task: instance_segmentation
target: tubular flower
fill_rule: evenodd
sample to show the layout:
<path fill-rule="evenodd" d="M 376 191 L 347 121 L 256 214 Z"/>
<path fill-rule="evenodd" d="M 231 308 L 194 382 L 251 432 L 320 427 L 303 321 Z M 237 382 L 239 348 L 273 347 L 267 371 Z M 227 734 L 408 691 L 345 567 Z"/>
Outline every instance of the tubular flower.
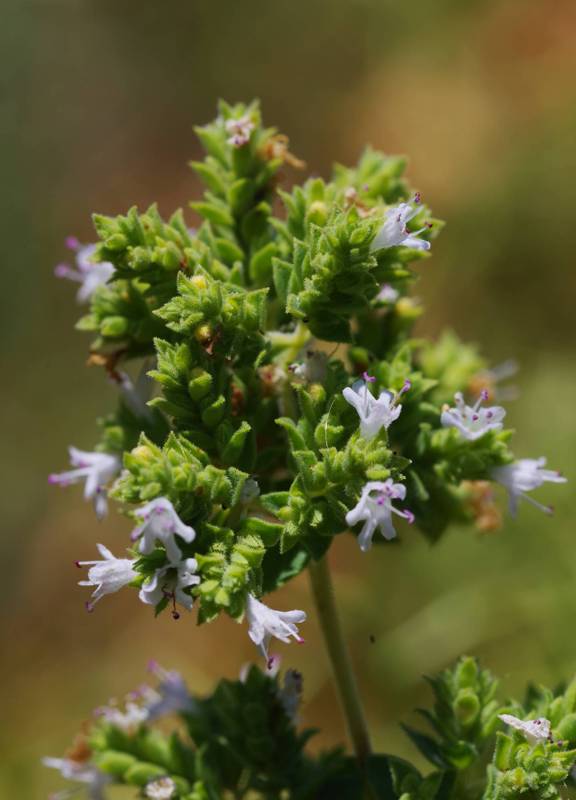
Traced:
<path fill-rule="evenodd" d="M 425 232 L 426 226 L 414 232 L 408 230 L 407 223 L 419 214 L 421 210 L 420 194 L 416 194 L 413 199 L 413 205 L 405 203 L 390 207 L 386 212 L 384 222 L 371 245 L 371 251 L 397 246 L 403 246 L 419 250 L 430 250 L 430 243 L 424 239 L 418 238 L 420 233 Z"/>
<path fill-rule="evenodd" d="M 268 660 L 268 648 L 271 637 L 276 638 L 283 642 L 288 643 L 291 637 L 301 644 L 304 640 L 299 636 L 297 625 L 305 621 L 307 617 L 306 612 L 299 610 L 286 611 L 284 612 L 271 609 L 257 599 L 250 593 L 247 598 L 246 611 L 250 638 L 259 649 L 266 660 Z"/>
<path fill-rule="evenodd" d="M 165 496 L 153 500 L 135 511 L 134 515 L 144 521 L 134 529 L 131 535 L 132 542 L 140 539 L 139 549 L 142 554 L 149 554 L 154 548 L 158 540 L 164 545 L 169 561 L 176 564 L 182 560 L 182 553 L 175 539 L 176 535 L 182 538 L 185 542 L 189 543 L 193 541 L 196 535 L 193 528 L 184 524 L 180 519 L 171 502 Z"/>
<path fill-rule="evenodd" d="M 534 489 L 539 488 L 544 482 L 565 483 L 567 479 L 557 471 L 545 469 L 546 458 L 542 457 L 537 459 L 520 459 L 511 464 L 494 468 L 491 472 L 492 478 L 504 486 L 509 493 L 509 506 L 511 514 L 515 516 L 517 512 L 519 500 L 524 499 L 549 515 L 553 511 L 552 507 L 543 505 L 527 494 Z"/>
<path fill-rule="evenodd" d="M 394 513 L 407 520 L 411 525 L 414 521 L 414 515 L 408 509 L 400 510 L 394 507 L 392 503 L 396 500 L 405 500 L 406 490 L 404 484 L 394 483 L 391 478 L 383 482 L 373 481 L 366 483 L 356 506 L 347 513 L 346 518 L 347 525 L 352 526 L 364 519 L 364 524 L 358 538 L 360 549 L 366 553 L 371 547 L 374 533 L 378 527 L 385 539 L 391 539 L 397 537 L 392 521 L 392 514 Z"/>
<path fill-rule="evenodd" d="M 90 566 L 88 573 L 88 580 L 80 581 L 79 586 L 95 586 L 91 601 L 86 604 L 87 610 L 92 611 L 96 603 L 106 595 L 114 593 L 128 584 L 138 576 L 138 572 L 134 568 L 134 559 L 116 558 L 103 544 L 97 544 L 97 547 L 104 560 L 86 561 L 76 561 L 78 567 Z"/>
<path fill-rule="evenodd" d="M 118 455 L 107 453 L 82 451 L 72 446 L 69 449 L 70 462 L 74 469 L 61 473 L 52 473 L 48 479 L 49 483 L 64 486 L 68 486 L 85 479 L 84 494 L 85 500 L 93 500 L 96 513 L 99 519 L 103 518 L 107 513 L 108 507 L 105 485 L 119 473 L 121 466 L 121 461 Z"/>
<path fill-rule="evenodd" d="M 151 661 L 148 666 L 148 670 L 160 680 L 157 689 L 151 693 L 147 704 L 149 720 L 157 719 L 172 713 L 190 712 L 194 709 L 195 703 L 181 674 L 175 670 L 167 670 L 163 668 L 155 661 Z"/>
<path fill-rule="evenodd" d="M 96 248 L 95 244 L 82 245 L 73 236 L 67 240 L 67 246 L 76 254 L 75 258 L 77 270 L 66 264 L 59 264 L 55 269 L 55 275 L 60 278 L 65 278 L 81 284 L 77 294 L 77 301 L 82 304 L 88 302 L 99 287 L 108 283 L 114 273 L 115 269 L 113 265 L 107 262 L 96 262 L 92 260 Z"/>
<path fill-rule="evenodd" d="M 383 427 L 387 430 L 390 426 L 400 415 L 402 408 L 398 403 L 399 397 L 410 388 L 410 383 L 407 381 L 402 389 L 398 394 L 388 391 L 382 391 L 377 399 L 368 389 L 368 383 L 375 380 L 365 373 L 364 378 L 355 382 L 352 387 L 346 387 L 343 391 L 343 395 L 346 401 L 356 409 L 360 419 L 360 431 L 363 438 L 367 440 L 373 439 Z"/>
<path fill-rule="evenodd" d="M 170 798 L 174 797 L 177 787 L 173 779 L 169 777 L 162 777 L 147 784 L 144 795 L 152 800 L 170 800 Z"/>
<path fill-rule="evenodd" d="M 156 570 L 153 576 L 143 584 L 139 594 L 140 600 L 146 604 L 157 606 L 164 599 L 170 599 L 173 604 L 172 616 L 177 620 L 180 616 L 175 607 L 177 603 L 190 611 L 193 605 L 193 598 L 184 590 L 192 586 L 197 585 L 200 581 L 200 577 L 195 574 L 197 567 L 197 561 L 193 558 L 189 558 L 176 563 L 171 562 Z"/>
<path fill-rule="evenodd" d="M 482 408 L 481 404 L 488 399 L 488 392 L 483 390 L 474 406 L 468 406 L 465 402 L 461 393 L 456 393 L 454 397 L 456 406 L 452 408 L 446 406 L 442 411 L 441 418 L 441 424 L 445 427 L 455 427 L 466 440 L 473 441 L 478 439 L 491 430 L 500 431 L 503 427 L 503 423 L 506 413 L 504 408 L 497 406 Z"/>
<path fill-rule="evenodd" d="M 255 127 L 254 123 L 247 114 L 239 119 L 228 119 L 225 124 L 226 131 L 229 135 L 227 142 L 237 148 L 239 148 L 247 144 Z"/>
<path fill-rule="evenodd" d="M 92 800 L 105 800 L 104 788 L 110 781 L 109 777 L 88 762 L 82 762 L 67 758 L 46 757 L 41 760 L 44 766 L 58 770 L 63 778 L 67 780 L 78 782 L 86 785 L 87 796 Z M 71 795 L 69 791 L 63 791 L 52 796 L 53 800 L 63 800 Z"/>
<path fill-rule="evenodd" d="M 551 740 L 551 724 L 549 720 L 545 718 L 540 718 L 524 721 L 510 714 L 500 714 L 498 718 L 511 727 L 523 733 L 528 743 L 534 746 L 547 741 Z"/>

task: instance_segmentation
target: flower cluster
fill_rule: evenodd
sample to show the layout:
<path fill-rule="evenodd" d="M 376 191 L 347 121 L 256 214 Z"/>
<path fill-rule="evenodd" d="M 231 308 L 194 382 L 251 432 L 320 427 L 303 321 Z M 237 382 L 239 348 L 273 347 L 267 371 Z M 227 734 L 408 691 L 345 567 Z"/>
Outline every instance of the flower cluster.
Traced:
<path fill-rule="evenodd" d="M 155 207 L 115 217 L 94 216 L 98 242 L 84 247 L 71 240 L 78 268 L 59 266 L 56 273 L 81 283 L 78 299 L 89 306 L 78 327 L 95 335 L 89 357 L 118 388 L 118 411 L 103 420 L 102 440 L 89 452 L 70 447 L 71 470 L 49 476 L 56 485 L 84 482 L 84 495 L 102 519 L 112 498 L 135 521 L 132 536 L 124 545 L 98 546 L 101 558 L 76 562 L 88 573 L 80 585 L 93 589 L 88 608 L 125 586 L 135 588 L 141 601 L 159 612 L 168 607 L 175 619 L 196 605 L 200 623 L 224 613 L 247 622 L 250 637 L 267 660 L 270 640 L 300 641 L 304 610 L 273 611 L 262 598 L 325 554 L 335 536 L 352 528 L 361 550 L 396 536 L 395 519 L 412 525 L 434 540 L 452 523 L 475 519 L 486 528 L 498 517 L 472 501 L 479 486 L 487 497 L 494 483 L 506 487 L 514 514 L 521 498 L 545 509 L 528 494 L 545 483 L 566 480 L 539 460 L 513 458 L 502 405 L 484 405 L 495 396 L 495 383 L 511 369 L 491 370 L 473 349 L 449 336 L 433 343 L 412 337 L 412 327 L 421 310 L 409 294 L 419 264 L 429 257 L 441 224 L 403 178 L 404 160 L 367 150 L 353 168 L 336 167 L 331 180 L 311 179 L 287 193 L 278 188 L 281 167 L 303 165 L 289 153 L 287 139 L 262 123 L 258 104 L 230 106 L 222 102 L 215 122 L 196 130 L 207 156 L 192 166 L 207 187 L 203 198 L 192 205 L 202 222 L 192 229 L 180 211 L 164 221 Z M 285 211 L 274 214 L 279 196 Z"/>

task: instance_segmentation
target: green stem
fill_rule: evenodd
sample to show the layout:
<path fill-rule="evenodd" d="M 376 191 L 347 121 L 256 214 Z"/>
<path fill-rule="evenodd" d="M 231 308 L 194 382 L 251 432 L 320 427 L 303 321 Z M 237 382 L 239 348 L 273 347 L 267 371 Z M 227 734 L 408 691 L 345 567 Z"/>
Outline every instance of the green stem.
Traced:
<path fill-rule="evenodd" d="M 325 555 L 320 561 L 310 561 L 309 569 L 312 591 L 326 647 L 330 658 L 341 704 L 344 714 L 353 748 L 360 765 L 364 764 L 371 753 L 371 748 L 367 726 L 352 666 L 338 617 L 333 588 L 327 557 Z"/>

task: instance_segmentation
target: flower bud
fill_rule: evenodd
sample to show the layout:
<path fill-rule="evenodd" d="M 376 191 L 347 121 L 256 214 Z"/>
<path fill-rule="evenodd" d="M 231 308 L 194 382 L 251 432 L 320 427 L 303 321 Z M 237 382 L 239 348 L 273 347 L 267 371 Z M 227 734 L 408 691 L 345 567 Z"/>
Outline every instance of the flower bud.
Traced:
<path fill-rule="evenodd" d="M 319 201 L 314 201 L 309 207 L 307 216 L 309 221 L 317 225 L 322 226 L 326 223 L 328 216 L 328 208 L 325 202 Z"/>
<path fill-rule="evenodd" d="M 203 324 L 195 330 L 194 335 L 197 341 L 201 344 L 208 344 L 212 338 L 212 330 L 211 326 L 207 324 Z"/>
<path fill-rule="evenodd" d="M 120 779 L 137 763 L 135 757 L 126 753 L 109 750 L 102 753 L 96 756 L 96 765 L 102 772 Z"/>
<path fill-rule="evenodd" d="M 138 786 L 144 786 L 156 778 L 164 776 L 166 772 L 166 770 L 154 764 L 139 762 L 130 768 L 124 777 L 127 784 Z"/>
<path fill-rule="evenodd" d="M 192 276 L 189 283 L 197 289 L 200 290 L 206 289 L 208 285 L 207 281 L 204 275 L 198 274 L 193 276 Z"/>
<path fill-rule="evenodd" d="M 100 326 L 100 333 L 104 336 L 110 338 L 118 338 L 124 335 L 128 332 L 129 325 L 128 320 L 124 317 L 116 316 L 105 317 Z"/>

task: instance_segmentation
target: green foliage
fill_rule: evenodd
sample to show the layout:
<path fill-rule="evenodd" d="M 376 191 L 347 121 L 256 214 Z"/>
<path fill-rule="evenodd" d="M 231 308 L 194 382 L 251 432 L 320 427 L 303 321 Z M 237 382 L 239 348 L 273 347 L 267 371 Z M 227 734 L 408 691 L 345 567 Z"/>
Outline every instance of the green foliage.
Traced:
<path fill-rule="evenodd" d="M 458 770 L 465 770 L 481 757 L 498 724 L 498 714 L 502 709 L 496 698 L 498 683 L 488 670 L 481 670 L 475 659 L 467 657 L 461 659 L 454 667 L 429 680 L 434 693 L 435 703 L 432 712 L 421 708 L 418 712 L 426 719 L 435 734 L 434 738 L 408 727 L 404 728 L 414 743 L 426 758 L 437 767 Z"/>
<path fill-rule="evenodd" d="M 314 730 L 298 731 L 294 716 L 301 689 L 301 676 L 289 670 L 283 680 L 252 665 L 239 681 L 222 680 L 208 697 L 189 696 L 179 675 L 169 672 L 154 698 L 162 695 L 171 680 L 176 680 L 178 702 L 165 709 L 180 716 L 179 731 L 169 734 L 165 722 L 156 727 L 154 712 L 148 720 L 146 711 L 150 688 L 128 696 L 126 716 L 115 706 L 100 711 L 86 741 L 75 748 L 79 759 L 87 759 L 113 782 L 143 788 L 156 779 L 167 776 L 175 783 L 174 800 L 215 800 L 219 798 L 315 800 L 485 800 L 547 800 L 564 796 L 564 789 L 574 787 L 572 772 L 576 759 L 576 750 L 569 747 L 574 736 L 574 703 L 576 680 L 563 691 L 553 692 L 543 687 L 528 692 L 525 710 L 517 703 L 499 701 L 497 681 L 472 658 L 463 657 L 451 668 L 428 680 L 434 692 L 433 710 L 418 710 L 433 729 L 433 736 L 405 728 L 412 741 L 434 768 L 426 773 L 405 760 L 388 754 L 372 754 L 361 764 L 337 750 L 312 756 L 305 750 Z M 511 711 L 531 720 L 544 708 L 554 726 L 550 737 L 533 743 L 520 731 L 505 732 L 499 713 Z M 131 722 L 129 714 L 139 708 L 144 711 Z M 559 730 L 567 731 L 567 739 L 556 738 Z"/>
<path fill-rule="evenodd" d="M 252 666 L 241 680 L 220 682 L 211 696 L 191 698 L 187 708 L 175 709 L 181 718 L 180 732 L 169 734 L 147 722 L 121 726 L 103 714 L 97 719 L 81 752 L 84 758 L 89 751 L 91 763 L 115 783 L 144 788 L 152 781 L 166 775 L 176 786 L 175 800 L 215 800 L 219 798 L 275 798 L 286 796 L 299 800 L 314 800 L 346 761 L 337 750 L 312 757 L 305 753 L 305 746 L 315 731 L 309 729 L 299 732 L 286 706 L 288 678 L 283 681 Z"/>

